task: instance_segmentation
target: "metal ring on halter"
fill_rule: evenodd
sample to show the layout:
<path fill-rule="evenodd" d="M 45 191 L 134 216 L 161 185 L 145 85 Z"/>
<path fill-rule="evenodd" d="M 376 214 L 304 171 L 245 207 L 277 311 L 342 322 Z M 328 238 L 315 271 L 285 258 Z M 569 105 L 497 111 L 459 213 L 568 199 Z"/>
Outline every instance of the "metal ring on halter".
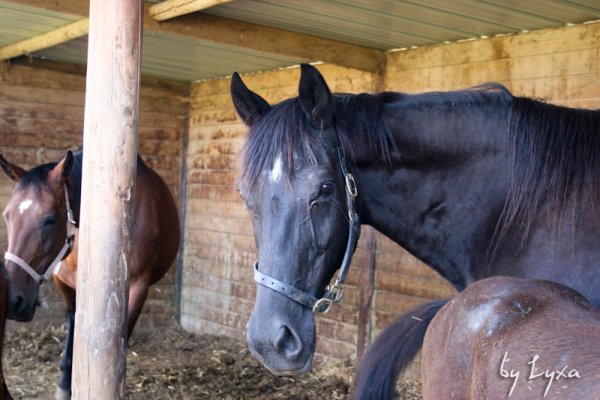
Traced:
<path fill-rule="evenodd" d="M 330 309 L 333 303 L 333 300 L 328 298 L 321 298 L 316 302 L 312 308 L 313 313 L 318 313 L 323 314 L 327 313 Z"/>
<path fill-rule="evenodd" d="M 349 195 L 353 198 L 357 196 L 357 186 L 354 178 L 352 174 L 348 172 L 345 176 L 346 189 Z"/>

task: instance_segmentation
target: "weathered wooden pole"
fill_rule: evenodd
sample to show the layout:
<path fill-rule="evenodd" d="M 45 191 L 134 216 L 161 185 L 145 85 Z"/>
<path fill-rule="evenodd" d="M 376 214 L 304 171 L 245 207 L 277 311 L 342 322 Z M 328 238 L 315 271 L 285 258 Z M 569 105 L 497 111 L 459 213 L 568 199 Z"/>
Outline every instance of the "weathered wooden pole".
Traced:
<path fill-rule="evenodd" d="M 132 205 L 135 180 L 137 149 L 138 105 L 140 74 L 142 0 L 91 0 L 84 131 L 84 150 L 80 225 L 74 351 L 73 382 L 72 394 L 75 399 L 111 400 L 123 398 L 125 385 L 126 319 L 128 300 L 128 267 L 130 262 Z"/>

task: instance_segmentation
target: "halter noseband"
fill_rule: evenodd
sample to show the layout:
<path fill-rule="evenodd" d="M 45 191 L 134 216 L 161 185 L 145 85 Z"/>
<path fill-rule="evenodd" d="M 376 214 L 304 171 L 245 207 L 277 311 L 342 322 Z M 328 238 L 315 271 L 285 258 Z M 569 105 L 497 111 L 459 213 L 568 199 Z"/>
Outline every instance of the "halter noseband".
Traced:
<path fill-rule="evenodd" d="M 258 260 L 254 265 L 254 279 L 257 283 L 281 294 L 295 301 L 300 304 L 312 309 L 316 313 L 325 313 L 329 310 L 333 303 L 337 303 L 342 300 L 344 292 L 344 282 L 351 263 L 352 258 L 360 233 L 360 223 L 356 208 L 357 187 L 353 175 L 348 171 L 344 152 L 341 146 L 337 130 L 334 125 L 335 133 L 337 142 L 336 147 L 340 168 L 344 178 L 345 184 L 346 199 L 349 222 L 349 234 L 345 252 L 341 266 L 333 285 L 327 287 L 322 297 L 318 299 L 311 295 L 261 272 L 258 269 Z"/>
<path fill-rule="evenodd" d="M 49 279 L 53 272 L 58 273 L 61 263 L 73 247 L 76 223 L 74 219 L 74 215 L 70 205 L 68 192 L 66 184 L 64 185 L 67 213 L 67 235 L 65 243 L 57 255 L 52 262 L 46 269 L 44 274 L 39 274 L 25 261 L 16 255 L 7 251 L 4 256 L 6 260 L 12 261 L 20 267 L 33 278 L 38 285 Z"/>

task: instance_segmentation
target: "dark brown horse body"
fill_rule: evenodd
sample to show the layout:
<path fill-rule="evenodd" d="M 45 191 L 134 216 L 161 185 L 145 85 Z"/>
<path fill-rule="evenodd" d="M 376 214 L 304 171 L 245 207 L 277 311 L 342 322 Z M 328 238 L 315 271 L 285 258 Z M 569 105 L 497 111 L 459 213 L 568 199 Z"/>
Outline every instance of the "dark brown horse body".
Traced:
<path fill-rule="evenodd" d="M 77 267 L 77 242 L 76 231 L 72 249 L 59 268 L 53 269 L 49 267 L 63 246 L 68 235 L 68 207 L 72 208 L 75 225 L 78 225 L 81 188 L 81 171 L 82 151 L 73 154 L 69 151 L 63 160 L 58 163 L 42 165 L 26 171 L 0 157 L 0 164 L 7 176 L 18 183 L 11 199 L 4 212 L 8 233 L 8 243 L 7 260 L 11 254 L 28 263 L 37 274 L 44 275 L 48 269 L 64 297 L 67 311 L 68 335 L 65 352 L 61 365 L 62 374 L 58 392 L 70 396 Z M 132 331 L 147 296 L 149 287 L 163 277 L 173 262 L 179 246 L 180 236 L 178 214 L 174 200 L 164 181 L 138 157 L 134 205 L 128 313 L 128 336 Z M 9 286 L 8 318 L 27 322 L 33 318 L 38 296 L 39 283 L 13 261 L 6 261 Z"/>
<path fill-rule="evenodd" d="M 4 336 L 6 312 L 6 303 L 7 295 L 5 277 L 5 268 L 4 264 L 0 259 L 0 398 L 5 399 L 12 399 L 6 385 L 3 372 L 2 363 L 2 353 L 4 341 Z"/>
<path fill-rule="evenodd" d="M 425 336 L 422 361 L 423 400 L 455 399 L 459 400 L 500 399 L 528 400 L 539 399 L 581 400 L 600 398 L 600 312 L 594 308 L 578 293 L 562 285 L 542 280 L 530 280 L 508 277 L 494 277 L 474 283 L 455 297 L 439 311 L 432 321 Z"/>

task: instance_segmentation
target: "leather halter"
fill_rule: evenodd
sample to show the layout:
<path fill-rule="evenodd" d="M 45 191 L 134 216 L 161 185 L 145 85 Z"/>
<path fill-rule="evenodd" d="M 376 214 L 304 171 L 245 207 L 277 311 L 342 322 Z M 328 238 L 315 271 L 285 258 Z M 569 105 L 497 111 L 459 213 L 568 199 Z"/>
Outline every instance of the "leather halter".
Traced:
<path fill-rule="evenodd" d="M 67 213 L 67 235 L 65 243 L 57 255 L 51 263 L 45 270 L 44 274 L 39 274 L 25 261 L 16 255 L 7 251 L 4 256 L 5 260 L 12 261 L 20 267 L 31 276 L 38 285 L 49 279 L 53 272 L 58 273 L 62 261 L 70 252 L 73 246 L 76 224 L 70 204 L 68 192 L 66 184 L 64 185 Z"/>
<path fill-rule="evenodd" d="M 337 143 L 336 148 L 341 171 L 344 177 L 345 183 L 346 201 L 349 220 L 349 234 L 345 252 L 341 266 L 333 285 L 327 287 L 322 297 L 318 299 L 308 293 L 287 284 L 261 272 L 258 269 L 259 262 L 257 260 L 254 265 L 254 279 L 257 283 L 283 295 L 295 301 L 300 304 L 312 309 L 316 313 L 325 313 L 329 310 L 333 303 L 337 303 L 342 300 L 344 292 L 344 282 L 351 263 L 352 258 L 360 233 L 360 223 L 356 208 L 357 187 L 353 175 L 348 172 L 344 153 L 342 149 L 337 131 L 334 126 Z"/>

